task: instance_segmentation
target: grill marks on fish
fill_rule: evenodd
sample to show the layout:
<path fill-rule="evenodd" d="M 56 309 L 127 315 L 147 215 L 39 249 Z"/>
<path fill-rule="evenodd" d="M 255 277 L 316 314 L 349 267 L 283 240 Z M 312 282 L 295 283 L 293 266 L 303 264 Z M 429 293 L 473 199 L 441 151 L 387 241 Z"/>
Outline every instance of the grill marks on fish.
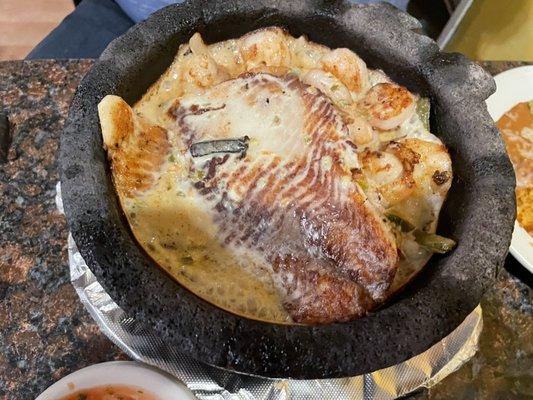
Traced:
<path fill-rule="evenodd" d="M 208 165 L 207 169 L 208 171 L 205 177 L 205 180 L 209 180 L 215 177 L 217 166 L 224 164 L 229 158 L 229 154 L 227 154 L 222 157 L 214 157 L 206 164 Z"/>
<path fill-rule="evenodd" d="M 284 306 L 296 322 L 328 323 L 334 321 L 344 322 L 363 315 L 369 310 L 373 308 L 376 304 L 361 285 L 343 276 L 332 269 L 316 263 L 312 257 L 304 254 L 296 257 L 290 254 L 276 256 L 273 261 L 274 278 L 278 287 L 285 288 L 285 295 Z"/>
<path fill-rule="evenodd" d="M 224 42 L 207 46 L 197 33 L 179 51 L 173 64 L 134 107 L 135 112 L 114 96 L 107 96 L 99 107 L 103 136 L 120 200 L 138 241 L 153 258 L 185 287 L 215 305 L 249 317 L 279 322 L 293 321 L 315 323 L 351 320 L 382 302 L 387 287 L 390 296 L 426 263 L 430 252 L 409 245 L 409 240 L 398 240 L 403 252 L 400 262 L 392 233 L 382 221 L 384 208 L 397 213 L 418 228 L 434 232 L 440 207 L 451 182 L 451 163 L 445 147 L 427 129 L 423 116 L 413 115 L 418 97 L 395 84 L 382 71 L 367 71 L 364 62 L 348 49 L 329 49 L 300 38 L 296 39 L 277 28 L 267 28 Z M 230 140 L 250 135 L 249 147 L 233 155 L 231 151 L 240 149 Z M 180 265 L 182 258 L 195 260 L 194 264 Z M 203 141 L 199 152 L 190 145 Z"/>
<path fill-rule="evenodd" d="M 177 120 L 180 131 L 182 134 L 181 140 L 182 138 L 183 143 L 189 147 L 196 141 L 192 131 L 187 123 L 186 118 L 192 115 L 197 116 L 210 112 L 220 110 L 225 108 L 225 104 L 220 105 L 218 106 L 204 107 L 194 104 L 191 107 L 187 108 L 180 107 L 180 101 L 176 100 L 166 113 L 171 118 Z"/>
<path fill-rule="evenodd" d="M 288 128 L 281 131 L 245 132 L 252 139 L 268 141 L 268 151 L 253 151 L 252 146 L 244 159 L 239 160 L 232 156 L 224 162 L 210 161 L 203 166 L 209 170 L 205 179 L 213 189 L 206 194 L 204 186 L 198 189 L 211 202 L 220 241 L 226 245 L 248 248 L 261 254 L 271 266 L 274 283 L 283 297 L 285 306 L 296 322 L 325 323 L 336 321 L 345 321 L 361 316 L 383 299 L 396 271 L 398 256 L 394 241 L 387 228 L 374 212 L 342 166 L 342 152 L 351 151 L 342 139 L 347 133 L 347 128 L 327 98 L 320 93 L 312 90 L 291 75 L 281 78 L 265 74 L 247 75 L 225 83 L 223 88 L 213 88 L 225 94 L 208 91 L 202 96 L 197 96 L 191 105 L 184 101 L 172 111 L 185 143 L 194 140 L 203 140 L 207 131 L 218 139 L 236 136 L 231 123 L 239 117 L 232 114 L 231 97 L 237 89 L 252 95 L 255 101 L 245 98 L 243 111 L 250 119 L 258 116 L 254 112 L 265 107 L 272 107 L 279 101 L 276 95 L 289 96 L 294 104 L 288 112 L 291 118 L 302 118 L 300 129 Z M 229 126 L 228 130 L 208 130 L 206 126 L 217 127 L 221 125 Z M 223 101 L 225 107 L 204 105 Z M 282 135 L 273 138 L 260 135 Z M 222 182 L 226 183 L 222 189 L 217 185 Z M 207 126 L 204 119 L 210 113 Z M 189 117 L 202 115 L 202 119 Z"/>

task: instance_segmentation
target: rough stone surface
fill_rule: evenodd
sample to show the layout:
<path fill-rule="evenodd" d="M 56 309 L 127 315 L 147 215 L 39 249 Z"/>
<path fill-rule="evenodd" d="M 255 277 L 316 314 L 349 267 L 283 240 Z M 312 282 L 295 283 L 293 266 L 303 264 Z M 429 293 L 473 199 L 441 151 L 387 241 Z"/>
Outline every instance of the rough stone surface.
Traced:
<path fill-rule="evenodd" d="M 484 100 L 494 89 L 494 83 L 489 74 L 463 56 L 439 53 L 434 42 L 410 29 L 419 27 L 415 20 L 387 4 L 363 6 L 338 2 L 317 8 L 317 1 L 275 1 L 247 2 L 226 0 L 169 6 L 113 42 L 83 81 L 74 98 L 61 144 L 61 166 L 65 208 L 71 230 L 83 256 L 104 287 L 128 313 L 143 320 L 159 334 L 187 354 L 210 364 L 259 375 L 310 378 L 349 376 L 379 369 L 402 361 L 425 350 L 449 333 L 472 311 L 494 279 L 507 254 L 515 215 L 513 171 L 497 131 L 486 110 Z M 434 256 L 427 267 L 403 293 L 380 310 L 364 318 L 348 323 L 323 326 L 286 326 L 253 321 L 225 312 L 198 298 L 167 277 L 137 246 L 124 220 L 111 182 L 102 144 L 96 105 L 105 94 L 117 94 L 132 102 L 139 98 L 168 65 L 178 46 L 195 31 L 200 31 L 209 42 L 238 36 L 252 29 L 273 24 L 284 26 L 293 34 L 307 33 L 312 40 L 334 47 L 349 47 L 361 54 L 371 67 L 378 67 L 412 90 L 430 96 L 433 106 L 432 127 L 449 147 L 454 164 L 455 178 L 441 218 L 440 231 L 458 240 L 458 246 L 449 256 Z"/>
<path fill-rule="evenodd" d="M 5 112 L 9 118 L 13 140 L 9 150 L 7 163 L 0 165 L 0 399 L 12 400 L 33 399 L 49 385 L 69 373 L 93 363 L 124 357 L 118 349 L 100 333 L 96 325 L 81 304 L 69 280 L 66 246 L 67 228 L 65 218 L 57 212 L 55 201 L 55 186 L 59 178 L 57 163 L 59 139 L 72 95 L 81 78 L 93 63 L 92 61 L 53 61 L 19 62 L 0 62 L 0 112 Z M 45 132 L 43 141 L 35 141 L 41 132 Z"/>

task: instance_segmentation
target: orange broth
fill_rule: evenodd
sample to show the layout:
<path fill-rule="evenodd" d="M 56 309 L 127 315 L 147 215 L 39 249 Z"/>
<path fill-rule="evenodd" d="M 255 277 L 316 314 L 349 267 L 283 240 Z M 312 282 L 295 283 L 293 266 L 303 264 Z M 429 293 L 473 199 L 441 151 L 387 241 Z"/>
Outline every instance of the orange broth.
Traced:
<path fill-rule="evenodd" d="M 147 391 L 139 387 L 122 385 L 106 385 L 80 390 L 57 400 L 159 400 L 159 399 Z"/>

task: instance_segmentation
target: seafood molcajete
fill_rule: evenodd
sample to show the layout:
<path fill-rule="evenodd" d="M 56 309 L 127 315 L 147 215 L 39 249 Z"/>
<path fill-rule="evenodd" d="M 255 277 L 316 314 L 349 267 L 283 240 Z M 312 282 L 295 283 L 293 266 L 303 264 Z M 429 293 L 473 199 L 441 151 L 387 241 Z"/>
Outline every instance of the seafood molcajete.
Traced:
<path fill-rule="evenodd" d="M 429 130 L 429 102 L 392 81 L 381 71 L 368 69 L 364 61 L 348 48 L 333 49 L 290 35 L 280 28 L 272 27 L 248 33 L 244 37 L 207 45 L 197 32 L 180 49 L 171 66 L 132 108 L 119 97 L 108 95 L 98 105 L 103 137 L 120 201 L 136 238 L 149 255 L 182 285 L 209 302 L 237 314 L 268 321 L 290 323 L 327 323 L 355 319 L 380 305 L 422 267 L 434 252 L 444 253 L 454 247 L 454 241 L 435 234 L 438 215 L 452 181 L 452 166 L 446 147 Z"/>

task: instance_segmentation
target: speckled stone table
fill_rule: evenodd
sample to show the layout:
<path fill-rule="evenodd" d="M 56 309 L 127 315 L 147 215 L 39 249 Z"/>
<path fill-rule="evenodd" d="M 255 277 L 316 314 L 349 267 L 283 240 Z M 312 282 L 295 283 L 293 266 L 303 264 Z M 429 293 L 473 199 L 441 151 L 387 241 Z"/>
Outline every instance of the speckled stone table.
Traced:
<path fill-rule="evenodd" d="M 12 139 L 7 162 L 0 166 L 0 399 L 33 399 L 54 381 L 78 369 L 94 363 L 128 358 L 102 335 L 79 301 L 69 281 L 66 244 L 67 230 L 64 218 L 57 212 L 54 200 L 56 183 L 58 179 L 57 164 L 58 143 L 70 100 L 78 83 L 92 64 L 92 60 L 0 62 L 0 111 L 8 114 Z M 430 390 L 417 393 L 414 397 L 420 399 L 522 399 L 533 395 L 533 309 L 532 276 L 509 257 L 494 286 L 482 302 L 485 326 L 480 341 L 480 352 L 458 371 Z M 484 67 L 495 73 L 519 65 L 515 63 L 483 63 Z"/>

